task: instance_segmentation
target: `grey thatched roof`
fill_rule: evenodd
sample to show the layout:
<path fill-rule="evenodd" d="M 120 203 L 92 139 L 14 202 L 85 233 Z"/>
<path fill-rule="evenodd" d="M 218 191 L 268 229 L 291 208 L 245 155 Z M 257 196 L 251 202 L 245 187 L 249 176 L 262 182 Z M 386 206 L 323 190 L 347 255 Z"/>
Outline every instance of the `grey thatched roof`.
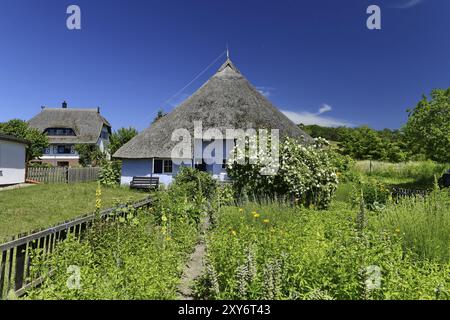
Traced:
<path fill-rule="evenodd" d="M 20 138 L 0 132 L 0 140 L 7 141 L 9 141 L 18 143 L 28 145 L 29 143 L 30 142 L 24 139 Z"/>
<path fill-rule="evenodd" d="M 215 75 L 211 78 L 195 93 L 171 112 L 157 121 L 118 150 L 113 156 L 121 159 L 154 158 L 171 157 L 171 151 L 177 142 L 171 142 L 171 134 L 175 129 L 186 128 L 193 135 L 194 121 L 203 121 L 203 130 L 210 128 L 219 128 L 224 134 L 226 129 L 246 129 L 251 128 L 280 129 L 280 136 L 303 137 L 306 142 L 310 142 L 311 138 L 268 101 L 258 90 L 254 88 L 228 58 Z"/>
<path fill-rule="evenodd" d="M 102 116 L 100 114 L 98 109 L 86 109 L 64 108 L 43 108 L 41 112 L 30 120 L 27 122 L 30 126 L 44 132 L 45 129 L 52 128 L 72 128 L 77 136 L 49 136 L 49 143 L 71 143 L 80 144 L 85 143 L 89 144 L 93 143 L 97 143 L 103 126 L 110 128 L 112 127 L 107 120 Z"/>

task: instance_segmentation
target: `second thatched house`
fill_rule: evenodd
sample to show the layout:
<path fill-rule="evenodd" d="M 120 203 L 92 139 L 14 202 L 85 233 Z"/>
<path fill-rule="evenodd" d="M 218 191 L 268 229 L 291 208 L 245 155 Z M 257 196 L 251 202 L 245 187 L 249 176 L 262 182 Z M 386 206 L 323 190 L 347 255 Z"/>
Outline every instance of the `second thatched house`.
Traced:
<path fill-rule="evenodd" d="M 67 102 L 64 101 L 61 108 L 54 108 L 42 107 L 41 112 L 28 121 L 30 127 L 35 128 L 47 135 L 50 143 L 49 147 L 44 150 L 44 154 L 38 159 L 34 161 L 37 162 L 66 167 L 79 165 L 79 156 L 75 148 L 76 144 L 84 144 L 97 145 L 100 151 L 107 154 L 107 148 L 109 144 L 109 138 L 111 134 L 111 125 L 100 113 L 100 108 L 85 109 L 77 108 L 69 108 Z"/>
<path fill-rule="evenodd" d="M 279 129 L 280 136 L 301 137 L 306 141 L 312 139 L 268 101 L 259 91 L 252 86 L 228 58 L 214 76 L 207 81 L 199 90 L 171 112 L 155 122 L 149 127 L 118 150 L 113 156 L 122 160 L 122 184 L 129 184 L 134 176 L 159 177 L 161 182 L 167 184 L 171 182 L 173 176 L 179 171 L 179 165 L 175 164 L 172 158 L 172 151 L 177 142 L 172 140 L 172 133 L 178 129 L 187 129 L 194 138 L 194 122 L 201 121 L 203 129 L 216 128 L 223 132 L 227 129 Z M 226 179 L 225 162 L 234 142 L 224 141 L 224 159 L 218 163 L 210 164 L 202 158 L 197 156 L 197 150 L 204 150 L 212 142 L 203 140 L 199 141 L 192 139 L 193 149 L 192 158 L 184 159 L 181 165 L 192 166 L 210 173 L 218 179 Z"/>

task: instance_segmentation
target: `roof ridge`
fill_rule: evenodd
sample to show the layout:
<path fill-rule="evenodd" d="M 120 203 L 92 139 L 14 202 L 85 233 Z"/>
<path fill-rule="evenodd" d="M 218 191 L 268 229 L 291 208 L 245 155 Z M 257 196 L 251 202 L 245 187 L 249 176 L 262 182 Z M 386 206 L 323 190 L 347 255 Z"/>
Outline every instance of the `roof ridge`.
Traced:
<path fill-rule="evenodd" d="M 240 74 L 242 74 L 241 73 L 237 67 L 234 64 L 228 56 L 227 59 L 223 65 L 222 63 L 222 65 L 217 72 L 218 73 L 222 72 L 224 70 L 228 67 L 232 69 L 234 71 Z"/>

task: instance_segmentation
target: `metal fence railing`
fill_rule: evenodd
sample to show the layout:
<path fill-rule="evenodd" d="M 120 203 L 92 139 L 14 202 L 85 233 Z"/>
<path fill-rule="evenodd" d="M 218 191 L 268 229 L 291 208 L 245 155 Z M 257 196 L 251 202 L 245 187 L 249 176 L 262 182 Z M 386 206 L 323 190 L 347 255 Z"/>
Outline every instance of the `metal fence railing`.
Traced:
<path fill-rule="evenodd" d="M 56 245 L 60 242 L 66 239 L 69 234 L 73 234 L 76 237 L 81 237 L 82 233 L 90 227 L 96 218 L 103 219 L 118 208 L 113 208 L 102 211 L 98 217 L 93 213 L 63 223 L 44 230 L 42 230 L 28 234 L 21 234 L 13 238 L 8 242 L 0 245 L 0 301 L 8 296 L 12 289 L 15 296 L 22 296 L 29 289 L 42 283 L 43 279 L 36 279 L 32 281 L 29 279 L 31 262 L 30 249 L 42 249 L 42 254 L 47 255 L 53 252 Z M 136 209 L 150 206 L 152 202 L 151 198 L 149 197 L 141 201 L 134 203 L 133 206 Z M 118 210 L 119 214 L 126 212 Z"/>

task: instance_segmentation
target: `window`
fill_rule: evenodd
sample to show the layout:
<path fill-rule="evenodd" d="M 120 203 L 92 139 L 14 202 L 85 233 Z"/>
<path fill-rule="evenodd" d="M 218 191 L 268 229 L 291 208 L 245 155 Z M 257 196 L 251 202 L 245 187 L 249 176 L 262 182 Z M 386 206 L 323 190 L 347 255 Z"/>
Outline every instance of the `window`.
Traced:
<path fill-rule="evenodd" d="M 109 135 L 107 131 L 102 131 L 100 137 L 105 140 L 108 140 L 109 139 Z"/>
<path fill-rule="evenodd" d="M 59 145 L 57 148 L 57 153 L 60 154 L 71 154 L 72 152 L 72 146 L 68 145 Z"/>
<path fill-rule="evenodd" d="M 163 160 L 155 159 L 154 162 L 154 173 L 159 174 L 163 173 Z"/>
<path fill-rule="evenodd" d="M 172 169 L 173 163 L 172 165 L 172 160 L 164 160 L 164 173 L 172 173 Z"/>
<path fill-rule="evenodd" d="M 173 171 L 173 165 L 172 160 L 167 159 L 165 160 L 158 159 L 154 159 L 154 168 L 153 172 L 156 174 L 168 173 L 172 173 Z"/>
<path fill-rule="evenodd" d="M 69 128 L 48 128 L 43 132 L 49 136 L 75 136 L 73 129 Z"/>
<path fill-rule="evenodd" d="M 222 169 L 226 169 L 227 164 L 227 160 L 225 159 L 223 159 L 222 165 Z"/>

